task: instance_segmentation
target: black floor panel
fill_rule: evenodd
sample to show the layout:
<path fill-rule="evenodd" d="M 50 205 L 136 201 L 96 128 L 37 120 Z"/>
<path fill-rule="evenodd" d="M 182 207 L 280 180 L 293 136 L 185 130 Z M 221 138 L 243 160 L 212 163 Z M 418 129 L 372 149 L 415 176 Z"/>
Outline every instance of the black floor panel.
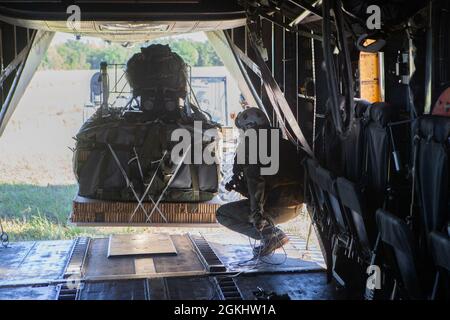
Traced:
<path fill-rule="evenodd" d="M 279 295 L 288 294 L 290 299 L 295 300 L 332 300 L 339 299 L 339 294 L 336 290 L 334 285 L 326 283 L 326 272 L 305 272 L 303 273 L 272 274 L 258 275 L 246 275 L 235 278 L 237 286 L 238 286 L 245 300 L 250 300 L 255 299 L 254 292 L 258 290 L 258 287 L 268 293 L 273 292 Z"/>
<path fill-rule="evenodd" d="M 147 296 L 146 279 L 141 279 L 139 280 L 132 280 L 110 281 L 87 283 L 84 284 L 81 289 L 78 298 L 80 300 L 146 300 Z"/>

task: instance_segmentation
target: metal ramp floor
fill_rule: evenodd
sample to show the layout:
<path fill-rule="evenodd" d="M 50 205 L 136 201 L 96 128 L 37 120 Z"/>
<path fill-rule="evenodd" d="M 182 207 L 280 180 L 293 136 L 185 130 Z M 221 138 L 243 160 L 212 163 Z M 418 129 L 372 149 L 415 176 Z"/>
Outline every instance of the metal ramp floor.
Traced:
<path fill-rule="evenodd" d="M 79 238 L 67 241 L 14 242 L 7 248 L 0 249 L 0 299 L 58 299 L 63 300 L 128 299 L 187 299 L 191 300 L 200 299 L 255 299 L 255 293 L 261 289 L 267 293 L 287 294 L 291 299 L 338 299 L 334 285 L 326 283 L 326 276 L 320 251 L 313 248 L 306 250 L 304 241 L 295 237 L 282 249 L 277 250 L 274 255 L 261 261 L 248 261 L 252 256 L 252 249 L 247 238 L 223 229 L 218 229 L 201 234 L 176 234 L 170 235 L 178 254 L 173 256 L 124 256 L 107 258 L 108 238 Z"/>

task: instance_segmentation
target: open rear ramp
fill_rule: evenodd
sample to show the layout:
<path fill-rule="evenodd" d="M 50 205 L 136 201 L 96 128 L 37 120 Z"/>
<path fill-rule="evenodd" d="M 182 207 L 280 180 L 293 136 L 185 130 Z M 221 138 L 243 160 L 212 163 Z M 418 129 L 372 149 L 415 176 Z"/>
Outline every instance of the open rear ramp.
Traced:
<path fill-rule="evenodd" d="M 0 277 L 0 299 L 28 299 L 93 300 L 98 299 L 153 300 L 176 299 L 227 300 L 256 299 L 258 295 L 276 294 L 291 299 L 334 299 L 336 294 L 334 286 L 328 285 L 320 251 L 312 246 L 306 249 L 306 242 L 294 236 L 288 244 L 269 257 L 252 260 L 252 248 L 247 238 L 223 229 L 217 229 L 213 232 L 206 229 L 204 233 L 186 234 L 155 235 L 170 238 L 177 254 L 144 254 L 113 256 L 108 257 L 110 246 L 109 238 L 78 238 L 72 241 L 15 242 L 2 251 L 0 266 L 3 271 Z M 128 239 L 124 236 L 121 246 L 126 246 Z M 160 243 L 154 243 L 156 250 Z"/>

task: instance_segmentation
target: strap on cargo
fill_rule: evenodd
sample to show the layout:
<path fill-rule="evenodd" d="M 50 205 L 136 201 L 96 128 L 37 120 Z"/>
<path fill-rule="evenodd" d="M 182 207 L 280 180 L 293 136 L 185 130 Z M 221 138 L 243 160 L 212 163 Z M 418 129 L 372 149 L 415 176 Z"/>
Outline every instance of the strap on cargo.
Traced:
<path fill-rule="evenodd" d="M 165 157 L 168 152 L 166 150 L 163 155 L 161 159 L 158 160 L 158 165 L 149 183 L 146 188 L 145 192 L 144 193 L 139 201 L 140 205 L 142 203 L 150 190 L 150 189 L 153 184 L 154 180 Z M 131 223 L 133 218 L 139 207 L 139 204 L 138 204 L 132 214 L 129 222 Z M 159 208 L 157 208 L 158 211 L 162 218 L 167 222 L 164 215 L 163 214 Z M 149 196 L 154 206 L 155 205 L 156 206 L 155 202 L 151 196 Z M 146 213 L 147 218 L 148 218 L 148 214 Z"/>
<path fill-rule="evenodd" d="M 134 187 L 122 165 L 117 155 L 114 150 L 110 144 L 107 144 L 109 149 L 125 180 L 127 185 L 131 190 L 135 198 L 138 202 L 138 204 L 131 218 L 132 219 L 134 215 L 138 208 L 141 208 L 147 217 L 149 217 L 147 210 L 144 207 L 137 193 L 134 188 Z M 158 211 L 163 219 L 167 222 L 166 218 L 165 217 L 158 207 Z M 152 213 L 157 206 L 151 197 L 150 198 L 152 202 L 155 206 L 152 211 Z"/>
<path fill-rule="evenodd" d="M 158 206 L 167 190 L 168 189 L 175 178 L 185 159 L 188 154 L 190 153 L 191 145 L 189 145 L 189 146 L 179 161 L 169 181 L 163 190 L 158 199 L 152 210 L 148 216 L 146 222 L 150 221 L 151 218 L 154 212 L 158 207 Z M 164 216 L 165 223 L 167 221 Z"/>
<path fill-rule="evenodd" d="M 199 180 L 199 175 L 197 166 L 193 164 L 190 164 L 189 166 L 191 177 L 193 193 L 193 200 L 195 201 L 199 201 L 200 197 Z"/>

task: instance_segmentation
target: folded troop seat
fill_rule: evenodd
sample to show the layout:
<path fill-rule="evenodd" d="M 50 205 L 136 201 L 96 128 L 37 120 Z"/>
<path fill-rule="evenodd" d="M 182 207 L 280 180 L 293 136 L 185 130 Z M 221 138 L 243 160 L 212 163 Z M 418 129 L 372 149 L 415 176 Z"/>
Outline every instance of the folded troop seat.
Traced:
<path fill-rule="evenodd" d="M 448 227 L 450 222 L 450 183 L 449 179 L 450 151 L 450 118 L 436 115 L 425 115 L 415 121 L 413 127 L 415 135 L 414 140 L 414 180 L 416 197 L 414 199 L 418 206 L 418 214 L 414 216 L 414 221 L 421 240 L 420 252 L 422 261 L 428 273 L 436 273 L 437 277 L 432 295 L 433 299 L 439 296 L 438 287 L 448 296 L 448 270 L 450 263 L 449 231 Z"/>
<path fill-rule="evenodd" d="M 355 232 L 357 237 L 358 257 L 364 261 L 369 262 L 371 255 L 371 251 L 373 247 L 374 240 L 373 215 L 368 212 L 364 195 L 363 194 L 361 186 L 346 179 L 339 176 L 336 181 L 337 190 L 343 206 L 346 211 L 349 215 L 354 226 Z"/>
<path fill-rule="evenodd" d="M 318 162 L 309 158 L 306 162 L 306 169 L 314 190 L 315 195 L 313 195 L 317 204 L 329 223 L 330 227 L 330 233 L 335 235 L 331 240 L 331 244 L 333 253 L 332 256 L 331 270 L 333 277 L 344 287 L 351 272 L 347 272 L 348 266 L 348 260 L 353 258 L 355 254 L 354 244 L 356 238 L 354 228 L 351 223 L 351 219 L 347 216 L 341 205 L 336 188 L 336 180 L 330 172 L 319 165 Z M 344 252 L 345 257 L 341 256 L 340 252 Z"/>
<path fill-rule="evenodd" d="M 376 211 L 376 219 L 382 245 L 382 251 L 386 264 L 389 268 L 395 280 L 391 295 L 391 299 L 401 298 L 406 299 L 422 299 L 425 297 L 423 289 L 420 284 L 418 259 L 417 254 L 417 247 L 414 242 L 411 230 L 404 220 L 384 210 L 380 209 Z"/>
<path fill-rule="evenodd" d="M 436 271 L 435 285 L 431 296 L 436 297 L 439 291 L 448 291 L 448 280 L 447 275 L 450 263 L 450 249 L 447 231 L 450 213 L 449 198 L 450 193 L 448 169 L 449 165 L 449 153 L 450 119 L 444 117 L 427 115 L 419 118 L 413 123 L 414 138 L 413 161 L 413 190 L 416 195 L 413 199 L 418 205 L 418 210 L 412 211 L 413 215 L 409 217 L 411 223 L 407 224 L 404 214 L 393 215 L 381 209 L 377 211 L 377 224 L 382 245 L 383 266 L 393 271 L 394 284 L 393 297 L 397 296 L 398 290 L 402 299 L 423 299 L 431 292 L 431 288 L 421 285 L 430 282 L 429 275 Z"/>
<path fill-rule="evenodd" d="M 420 209 L 420 216 L 419 223 L 422 227 L 422 235 L 426 237 L 431 231 L 438 231 L 447 232 L 448 224 L 450 220 L 450 192 L 449 169 L 450 140 L 450 118 L 446 117 L 429 115 L 418 118 L 414 124 L 415 138 L 415 159 L 414 164 L 416 193 Z"/>
<path fill-rule="evenodd" d="M 309 158 L 306 162 L 308 174 L 316 189 L 321 199 L 322 205 L 330 214 L 330 218 L 337 229 L 339 235 L 343 237 L 348 244 L 349 242 L 350 230 L 348 218 L 344 216 L 338 197 L 337 191 L 335 185 L 335 179 L 329 171 L 323 168 L 315 161 Z"/>
<path fill-rule="evenodd" d="M 393 107 L 384 103 L 374 103 L 367 108 L 365 112 L 363 121 L 364 125 L 358 133 L 361 137 L 364 148 L 360 151 L 362 154 L 362 164 L 361 168 L 362 172 L 358 180 L 351 180 L 347 174 L 345 177 L 339 177 L 336 182 L 339 197 L 345 209 L 351 217 L 357 234 L 360 257 L 365 263 L 370 263 L 372 250 L 374 248 L 377 231 L 375 220 L 375 213 L 376 209 L 386 206 L 387 190 L 389 185 L 390 165 L 391 144 L 390 134 L 388 126 L 394 118 L 395 114 Z"/>
<path fill-rule="evenodd" d="M 361 180 L 364 170 L 363 170 L 365 155 L 365 131 L 366 121 L 364 115 L 371 104 L 369 102 L 362 100 L 357 100 L 355 103 L 355 118 L 351 128 L 348 134 L 339 137 L 340 149 L 341 149 L 340 156 L 340 162 L 341 170 L 338 174 L 354 182 L 357 182 Z"/>
<path fill-rule="evenodd" d="M 450 238 L 448 234 L 437 232 L 431 232 L 429 238 L 430 244 L 430 248 L 433 258 L 434 264 L 436 268 L 436 274 L 433 288 L 431 296 L 431 299 L 441 299 L 450 300 Z"/>

